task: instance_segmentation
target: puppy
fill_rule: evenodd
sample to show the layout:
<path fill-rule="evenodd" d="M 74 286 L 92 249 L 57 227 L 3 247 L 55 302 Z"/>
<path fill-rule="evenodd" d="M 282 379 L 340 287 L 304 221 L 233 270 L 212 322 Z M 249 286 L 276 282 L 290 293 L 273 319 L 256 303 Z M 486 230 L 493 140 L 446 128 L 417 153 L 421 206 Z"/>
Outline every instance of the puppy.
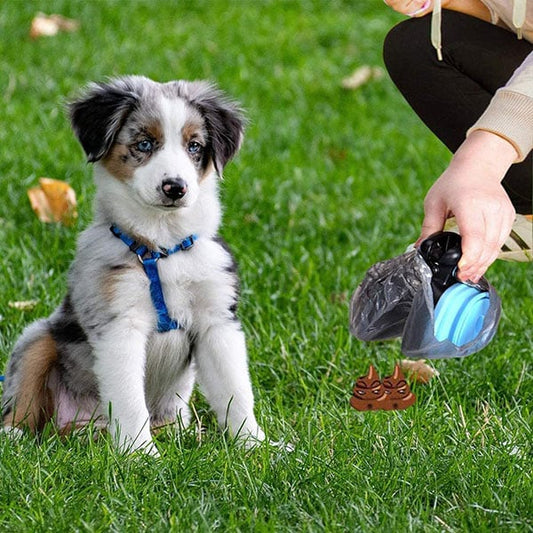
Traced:
<path fill-rule="evenodd" d="M 238 291 L 236 265 L 224 242 L 217 235 L 221 217 L 217 180 L 226 164 L 239 150 L 243 135 L 243 117 L 240 108 L 213 86 L 204 82 L 176 81 L 160 84 L 143 77 L 131 76 L 93 85 L 69 107 L 72 127 L 93 167 L 97 186 L 94 222 L 79 236 L 76 256 L 70 268 L 67 296 L 51 316 L 29 326 L 17 342 L 7 367 L 3 397 L 3 421 L 6 429 L 25 428 L 37 433 L 51 420 L 62 434 L 90 423 L 107 427 L 121 451 L 141 450 L 157 455 L 150 430 L 177 421 L 186 426 L 190 420 L 189 401 L 196 379 L 222 427 L 250 442 L 265 439 L 254 415 L 254 401 L 248 369 L 244 334 L 236 314 Z"/>

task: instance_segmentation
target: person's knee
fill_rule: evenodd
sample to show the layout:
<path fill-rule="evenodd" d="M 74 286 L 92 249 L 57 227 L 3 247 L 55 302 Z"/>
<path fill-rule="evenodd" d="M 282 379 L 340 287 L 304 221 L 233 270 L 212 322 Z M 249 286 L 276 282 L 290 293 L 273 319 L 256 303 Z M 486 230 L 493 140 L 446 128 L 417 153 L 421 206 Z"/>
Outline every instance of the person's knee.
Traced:
<path fill-rule="evenodd" d="M 409 65 L 420 61 L 424 55 L 424 48 L 431 48 L 430 35 L 430 16 L 425 17 L 405 20 L 393 27 L 386 36 L 383 46 L 383 57 L 385 65 L 391 77 L 395 81 L 400 76 L 410 70 Z"/>

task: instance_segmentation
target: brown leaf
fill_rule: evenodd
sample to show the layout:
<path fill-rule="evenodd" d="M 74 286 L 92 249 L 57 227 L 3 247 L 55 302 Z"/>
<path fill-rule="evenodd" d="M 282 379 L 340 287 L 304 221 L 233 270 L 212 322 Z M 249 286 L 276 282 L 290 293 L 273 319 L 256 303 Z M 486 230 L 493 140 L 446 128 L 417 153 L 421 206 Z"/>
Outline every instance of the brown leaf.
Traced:
<path fill-rule="evenodd" d="M 8 306 L 15 309 L 23 311 L 28 311 L 33 309 L 38 305 L 39 301 L 40 300 L 28 300 L 26 301 L 10 301 L 8 302 Z"/>
<path fill-rule="evenodd" d="M 30 38 L 35 39 L 45 36 L 53 36 L 61 31 L 66 32 L 73 32 L 78 30 L 80 26 L 79 20 L 70 19 L 58 14 L 46 15 L 42 13 L 38 13 L 32 21 L 30 29 Z"/>
<path fill-rule="evenodd" d="M 36 187 L 29 189 L 27 193 L 33 210 L 42 222 L 59 222 L 65 225 L 72 225 L 77 217 L 76 205 L 77 206 L 75 191 L 65 182 L 48 178 L 39 178 L 40 187 Z"/>
<path fill-rule="evenodd" d="M 354 71 L 350 76 L 343 79 L 341 84 L 343 88 L 350 90 L 355 90 L 372 80 L 376 80 L 382 78 L 384 74 L 383 70 L 379 67 L 372 67 L 367 65 L 363 65 Z"/>
<path fill-rule="evenodd" d="M 409 378 L 414 380 L 419 383 L 426 384 L 434 377 L 438 376 L 439 372 L 431 366 L 426 363 L 424 359 L 416 360 L 405 360 L 400 361 L 400 368 L 406 373 Z"/>

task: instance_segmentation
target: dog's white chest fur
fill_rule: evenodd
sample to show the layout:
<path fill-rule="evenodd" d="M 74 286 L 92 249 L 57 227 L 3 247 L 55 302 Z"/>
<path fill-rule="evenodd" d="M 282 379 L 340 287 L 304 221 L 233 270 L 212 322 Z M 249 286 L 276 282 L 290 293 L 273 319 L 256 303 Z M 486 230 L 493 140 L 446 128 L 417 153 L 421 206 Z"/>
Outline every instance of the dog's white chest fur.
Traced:
<path fill-rule="evenodd" d="M 235 296 L 235 291 L 233 275 L 228 274 L 232 264 L 230 256 L 218 243 L 200 238 L 190 250 L 180 252 L 159 261 L 158 268 L 164 294 L 170 314 L 177 317 L 181 315 L 185 321 L 202 322 L 208 315 L 210 323 L 213 319 L 213 313 L 219 315 L 230 307 Z"/>

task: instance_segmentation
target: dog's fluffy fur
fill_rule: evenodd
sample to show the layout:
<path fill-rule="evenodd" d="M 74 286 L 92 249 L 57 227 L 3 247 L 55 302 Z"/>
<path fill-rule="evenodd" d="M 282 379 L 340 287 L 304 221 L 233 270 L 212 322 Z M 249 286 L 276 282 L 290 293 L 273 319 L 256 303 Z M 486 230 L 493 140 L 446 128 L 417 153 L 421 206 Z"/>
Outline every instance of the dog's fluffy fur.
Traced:
<path fill-rule="evenodd" d="M 265 436 L 255 420 L 244 335 L 236 315 L 238 284 L 233 258 L 217 234 L 221 216 L 217 180 L 225 165 L 239 149 L 243 133 L 243 118 L 240 108 L 209 83 L 179 81 L 161 84 L 143 77 L 131 76 L 91 85 L 82 97 L 70 104 L 71 125 L 93 167 L 97 186 L 95 220 L 79 237 L 77 253 L 70 271 L 67 297 L 52 315 L 29 326 L 16 344 L 7 368 L 3 399 L 4 426 L 39 431 L 51 420 L 62 433 L 85 425 L 91 420 L 108 427 L 118 446 L 123 450 L 141 449 L 149 453 L 157 453 L 151 437 L 151 428 L 180 420 L 186 426 L 190 418 L 188 403 L 196 379 L 222 426 L 239 436 L 261 441 Z M 160 260 L 158 266 L 164 297 L 171 317 L 177 319 L 183 328 L 158 334 L 155 309 L 150 296 L 149 281 L 136 255 L 109 231 L 114 223 L 127 235 L 155 250 L 171 247 L 193 233 L 199 237 L 193 247 Z"/>

